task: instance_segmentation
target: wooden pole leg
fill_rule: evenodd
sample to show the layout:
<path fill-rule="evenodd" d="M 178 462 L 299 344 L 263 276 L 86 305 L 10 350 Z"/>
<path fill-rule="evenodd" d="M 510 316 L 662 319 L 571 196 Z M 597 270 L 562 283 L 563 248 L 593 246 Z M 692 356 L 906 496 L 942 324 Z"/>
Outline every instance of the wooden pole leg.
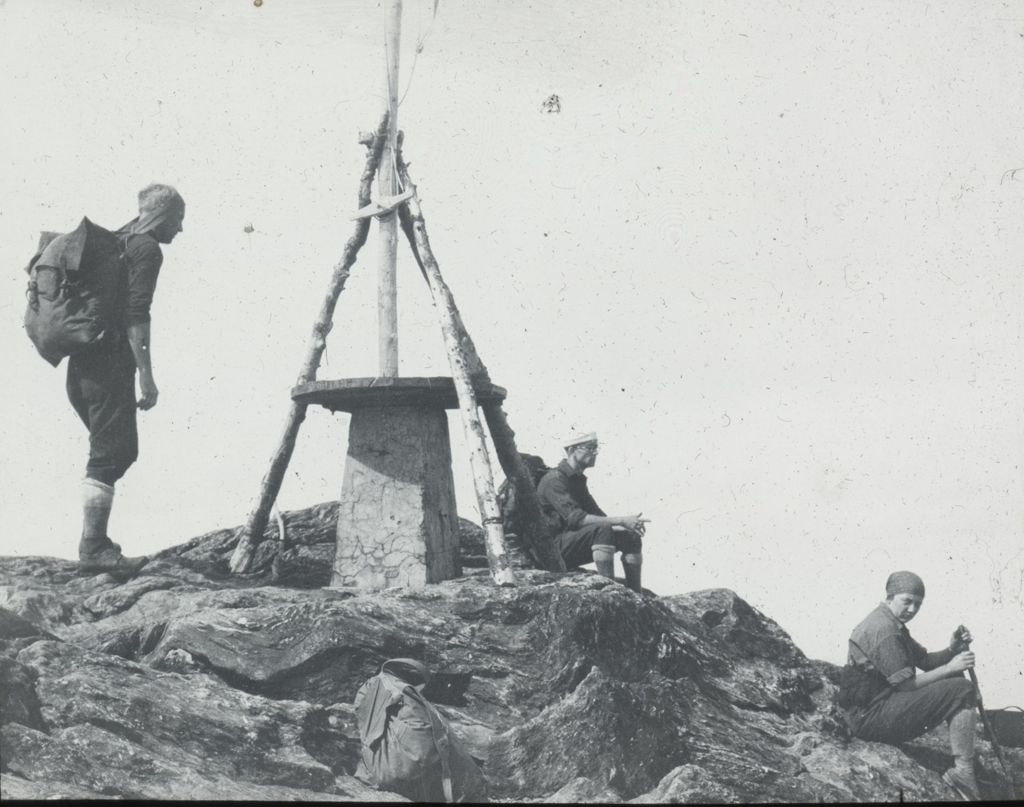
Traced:
<path fill-rule="evenodd" d="M 430 247 L 414 186 L 406 174 L 402 178 L 412 195 L 406 204 L 411 212 L 414 252 L 426 279 L 441 322 L 441 327 L 459 403 L 459 408 L 467 441 L 470 448 L 470 461 L 478 503 L 485 532 L 485 546 L 492 577 L 498 585 L 515 585 L 515 573 L 509 564 L 504 541 L 504 532 L 493 479 L 493 474 L 472 381 L 473 370 L 483 369 L 474 348 L 468 350 L 465 341 L 466 333 L 450 290 L 444 281 Z"/>
<path fill-rule="evenodd" d="M 531 475 L 520 455 L 515 442 L 515 435 L 500 404 L 483 404 L 483 410 L 499 461 L 506 476 L 514 485 L 527 533 L 523 538 L 537 563 L 545 570 L 557 572 L 566 571 L 564 561 L 554 547 L 551 533 L 543 516 Z M 398 174 L 406 194 L 412 192 L 410 203 L 399 207 L 399 219 L 421 272 L 429 285 L 426 263 L 437 265 L 426 236 L 426 225 L 414 193 L 415 186 L 409 176 L 407 167 L 399 151 L 397 159 Z M 480 357 L 453 301 L 451 314 L 452 324 L 472 378 L 490 382 L 488 369 Z M 415 228 L 417 224 L 422 228 L 423 238 L 418 239 Z M 415 203 L 415 214 L 409 207 Z"/>
<path fill-rule="evenodd" d="M 306 406 L 293 401 L 290 406 L 281 438 L 279 442 L 230 561 L 230 568 L 233 573 L 243 573 L 249 571 L 254 555 L 256 545 L 262 541 L 271 508 L 275 502 L 294 448 L 300 426 L 305 417 Z M 342 256 L 334 268 L 330 284 L 313 327 L 304 361 L 298 377 L 299 384 L 314 380 L 326 345 L 326 338 L 333 326 L 333 317 L 338 298 L 344 287 L 359 251 L 367 239 L 370 219 L 364 218 L 357 221 L 352 234 L 345 245 Z M 386 135 L 388 117 L 384 116 L 375 133 L 360 136 L 360 142 L 367 146 L 367 156 L 358 191 L 359 207 L 368 205 L 372 182 L 377 170 Z"/>

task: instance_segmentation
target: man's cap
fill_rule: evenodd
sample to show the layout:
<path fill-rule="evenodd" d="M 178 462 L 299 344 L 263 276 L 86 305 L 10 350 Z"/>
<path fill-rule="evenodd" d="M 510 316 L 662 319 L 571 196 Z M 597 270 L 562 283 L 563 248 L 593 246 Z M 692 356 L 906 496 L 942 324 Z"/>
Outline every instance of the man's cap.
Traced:
<path fill-rule="evenodd" d="M 431 675 L 428 669 L 419 661 L 408 658 L 398 658 L 385 661 L 382 665 L 381 672 L 391 674 L 414 686 L 429 683 Z"/>
<path fill-rule="evenodd" d="M 139 211 L 143 212 L 172 207 L 180 209 L 184 208 L 185 204 L 183 197 L 173 186 L 161 183 L 152 183 L 141 190 L 138 194 Z"/>
<path fill-rule="evenodd" d="M 886 596 L 894 596 L 898 594 L 909 594 L 921 597 L 925 597 L 925 586 L 922 579 L 915 573 L 908 571 L 899 571 L 891 573 L 886 582 Z"/>
<path fill-rule="evenodd" d="M 154 183 L 142 189 L 138 195 L 140 215 L 126 226 L 132 234 L 143 234 L 157 229 L 168 220 L 178 216 L 184 216 L 185 202 L 176 189 L 171 186 L 158 183 Z"/>
<path fill-rule="evenodd" d="M 595 432 L 590 432 L 588 433 L 578 433 L 569 438 L 566 442 L 563 443 L 563 448 L 568 449 L 577 446 L 599 442 Z"/>

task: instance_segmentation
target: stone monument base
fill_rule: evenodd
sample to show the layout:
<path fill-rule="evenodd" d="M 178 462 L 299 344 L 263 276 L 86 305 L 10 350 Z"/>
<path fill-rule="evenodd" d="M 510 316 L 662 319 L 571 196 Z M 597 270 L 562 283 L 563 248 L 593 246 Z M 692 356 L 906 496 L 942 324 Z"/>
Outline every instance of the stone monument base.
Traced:
<path fill-rule="evenodd" d="M 398 586 L 416 588 L 461 576 L 458 523 L 451 464 L 451 453 L 446 410 L 459 406 L 453 381 L 450 377 L 370 377 L 307 382 L 292 389 L 292 398 L 308 405 L 318 404 L 332 411 L 351 412 L 348 447 L 338 513 L 336 553 L 331 586 L 372 590 Z M 502 402 L 507 391 L 491 382 L 474 382 L 478 402 Z"/>
<path fill-rule="evenodd" d="M 460 576 L 459 542 L 447 418 L 444 408 L 393 406 L 358 409 L 352 413 L 342 492 L 339 500 L 336 554 L 331 587 L 353 587 L 372 590 L 395 586 L 414 588 Z"/>

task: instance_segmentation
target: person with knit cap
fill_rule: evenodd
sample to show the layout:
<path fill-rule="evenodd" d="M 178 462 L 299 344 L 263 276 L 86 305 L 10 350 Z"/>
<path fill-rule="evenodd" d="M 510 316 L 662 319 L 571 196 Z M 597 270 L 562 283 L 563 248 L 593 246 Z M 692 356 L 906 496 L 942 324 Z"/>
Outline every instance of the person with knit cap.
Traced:
<path fill-rule="evenodd" d="M 614 553 L 621 552 L 626 585 L 637 593 L 641 592 L 642 538 L 647 520 L 639 514 L 627 516 L 607 516 L 589 493 L 585 470 L 595 465 L 599 449 L 596 433 L 574 435 L 564 443 L 566 458 L 541 478 L 537 491 L 542 511 L 550 524 L 556 545 L 568 568 L 593 562 L 601 576 L 614 578 Z"/>
<path fill-rule="evenodd" d="M 943 774 L 943 781 L 965 800 L 976 800 L 979 796 L 974 770 L 974 743 L 976 722 L 974 686 L 963 674 L 975 666 L 975 654 L 968 649 L 972 636 L 962 626 L 955 631 L 948 647 L 931 653 L 913 639 L 906 626 L 919 612 L 925 596 L 924 581 L 912 571 L 899 571 L 891 574 L 886 581 L 886 598 L 852 632 L 848 647 L 848 662 L 842 673 L 839 702 L 853 734 L 860 739 L 898 744 L 919 736 L 944 721 L 948 724 L 954 765 Z"/>
<path fill-rule="evenodd" d="M 107 533 L 116 484 L 138 457 L 137 410 L 147 410 L 156 405 L 159 392 L 154 379 L 151 353 L 150 308 L 163 257 L 160 244 L 170 244 L 181 230 L 186 206 L 180 194 L 170 185 L 151 184 L 138 193 L 139 215 L 116 232 L 125 254 L 111 307 L 112 322 L 101 340 L 69 358 L 66 387 L 70 402 L 89 431 L 89 453 L 83 484 L 83 525 L 79 548 L 79 569 L 86 574 L 108 572 L 122 580 L 132 577 L 148 562 L 146 557 L 125 557 Z M 140 392 L 136 398 L 136 373 Z"/>

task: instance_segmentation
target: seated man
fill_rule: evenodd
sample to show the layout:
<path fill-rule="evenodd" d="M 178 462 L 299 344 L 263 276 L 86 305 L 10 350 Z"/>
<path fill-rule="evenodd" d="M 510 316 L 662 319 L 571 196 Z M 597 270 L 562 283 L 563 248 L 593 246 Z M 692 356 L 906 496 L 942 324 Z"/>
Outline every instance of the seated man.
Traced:
<path fill-rule="evenodd" d="M 906 625 L 918 612 L 925 596 L 924 582 L 914 572 L 902 571 L 891 574 L 886 583 L 886 599 L 855 628 L 849 640 L 849 657 L 841 679 L 839 702 L 854 735 L 860 739 L 896 744 L 915 738 L 945 720 L 949 726 L 950 741 L 955 765 L 943 774 L 943 781 L 967 801 L 979 798 L 973 765 L 976 720 L 973 682 L 963 677 L 963 671 L 974 667 L 975 657 L 967 648 L 971 640 L 970 633 L 963 627 L 957 629 L 948 648 L 930 653 L 910 636 Z M 917 675 L 915 667 L 925 671 Z"/>
<path fill-rule="evenodd" d="M 616 551 L 622 552 L 622 560 L 627 586 L 637 592 L 641 592 L 642 536 L 645 531 L 645 521 L 640 515 L 609 517 L 599 508 L 589 492 L 584 470 L 594 466 L 598 452 L 598 442 L 594 432 L 573 437 L 564 446 L 566 458 L 542 477 L 537 490 L 542 509 L 551 526 L 556 545 L 567 567 L 583 565 L 593 560 L 599 573 L 610 578 L 614 577 L 614 556 Z"/>

